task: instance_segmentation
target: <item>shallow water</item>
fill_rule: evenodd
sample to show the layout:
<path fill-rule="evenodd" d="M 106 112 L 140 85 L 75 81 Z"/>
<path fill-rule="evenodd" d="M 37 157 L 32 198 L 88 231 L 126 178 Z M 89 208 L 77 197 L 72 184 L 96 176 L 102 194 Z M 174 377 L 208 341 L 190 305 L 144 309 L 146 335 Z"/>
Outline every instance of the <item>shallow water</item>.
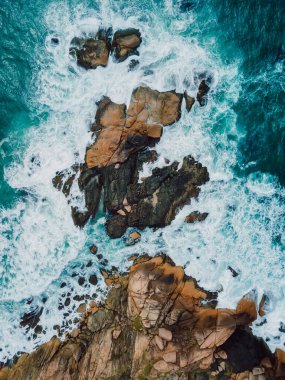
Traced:
<path fill-rule="evenodd" d="M 50 1 L 36 0 L 33 4 L 20 0 L 15 1 L 1 0 L 0 17 L 3 34 L 0 44 L 2 60 L 1 70 L 0 147 L 0 214 L 1 224 L 0 247 L 0 319 L 1 361 L 11 357 L 17 352 L 29 350 L 54 335 L 54 324 L 66 329 L 72 328 L 80 300 L 72 298 L 76 295 L 91 294 L 95 297 L 103 297 L 105 289 L 99 270 L 105 264 L 89 252 L 89 245 L 95 244 L 110 266 L 127 267 L 129 254 L 146 252 L 153 254 L 163 251 L 171 256 L 177 264 L 186 265 L 186 272 L 197 278 L 206 289 L 219 291 L 219 306 L 233 307 L 246 292 L 254 292 L 258 302 L 264 293 L 269 296 L 265 324 L 262 318 L 254 324 L 255 333 L 265 338 L 272 349 L 283 346 L 285 338 L 280 329 L 285 310 L 284 251 L 285 242 L 284 233 L 285 196 L 284 183 L 284 66 L 282 16 L 284 2 L 237 2 L 233 0 L 204 2 L 200 1 Z M 56 171 L 67 168 L 84 157 L 85 148 L 91 138 L 88 128 L 96 113 L 96 102 L 105 94 L 118 103 L 129 102 L 133 87 L 143 84 L 162 90 L 188 91 L 191 95 L 197 92 L 196 76 L 205 72 L 214 77 L 208 103 L 202 108 L 196 106 L 188 115 L 184 110 L 180 122 L 166 128 L 157 149 L 161 159 L 180 160 L 190 153 L 209 169 L 210 181 L 202 187 L 198 201 L 182 209 L 170 226 L 158 231 L 145 230 L 139 243 L 128 248 L 122 239 L 110 240 L 104 232 L 104 214 L 81 230 L 74 227 L 65 197 L 53 187 L 51 181 Z M 134 26 L 140 29 L 143 39 L 140 49 L 139 66 L 133 71 L 128 71 L 129 60 L 119 64 L 110 60 L 108 67 L 89 71 L 79 68 L 69 54 L 70 40 L 81 33 L 94 33 L 100 25 L 116 29 Z M 44 332 L 35 335 L 34 331 L 19 327 L 22 314 L 37 306 L 44 306 L 40 322 Z M 210 212 L 205 222 L 189 225 L 183 224 L 184 216 L 194 210 Z M 82 205 L 81 195 L 74 190 L 72 203 Z M 97 274 L 98 284 L 90 284 L 89 277 Z M 142 175 L 149 175 L 153 165 L 147 165 Z M 239 272 L 239 276 L 233 278 L 228 266 Z M 59 45 L 52 44 L 51 37 L 59 38 Z"/>

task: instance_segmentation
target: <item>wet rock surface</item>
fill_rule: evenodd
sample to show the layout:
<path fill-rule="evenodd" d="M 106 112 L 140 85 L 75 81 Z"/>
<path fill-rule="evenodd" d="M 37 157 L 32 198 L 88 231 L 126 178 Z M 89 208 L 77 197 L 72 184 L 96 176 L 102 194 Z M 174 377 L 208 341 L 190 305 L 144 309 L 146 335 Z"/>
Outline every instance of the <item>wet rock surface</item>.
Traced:
<path fill-rule="evenodd" d="M 154 258 L 142 257 L 131 267 L 128 275 L 122 276 L 105 274 L 105 280 L 110 289 L 104 306 L 98 306 L 95 302 L 91 302 L 82 309 L 83 317 L 78 327 L 62 341 L 55 337 L 29 355 L 23 354 L 11 368 L 5 367 L 0 370 L 0 380 L 27 379 L 31 380 L 120 379 L 157 379 L 174 378 L 182 380 L 211 378 L 224 379 L 282 379 L 284 364 L 282 351 L 273 356 L 264 342 L 254 337 L 248 326 L 252 320 L 252 311 L 256 305 L 247 297 L 245 302 L 240 302 L 236 310 L 224 309 L 215 309 L 212 302 L 214 295 L 199 287 L 195 280 L 186 276 L 182 267 L 176 266 L 167 256 L 158 256 Z"/>

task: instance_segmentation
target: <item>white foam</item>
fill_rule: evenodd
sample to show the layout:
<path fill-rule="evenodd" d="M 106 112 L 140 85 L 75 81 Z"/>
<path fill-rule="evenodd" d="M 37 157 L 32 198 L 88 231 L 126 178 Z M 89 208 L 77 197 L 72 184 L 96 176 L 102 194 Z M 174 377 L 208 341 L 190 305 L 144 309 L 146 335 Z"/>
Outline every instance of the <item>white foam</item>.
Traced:
<path fill-rule="evenodd" d="M 34 345 L 49 339 L 54 333 L 52 326 L 61 321 L 64 312 L 57 309 L 57 301 L 62 291 L 59 287 L 62 281 L 66 281 L 74 294 L 83 294 L 91 291 L 78 286 L 77 278 L 72 277 L 73 269 L 85 276 L 97 271 L 98 262 L 93 258 L 94 265 L 89 268 L 79 266 L 90 259 L 87 248 L 93 242 L 112 264 L 124 269 L 128 266 L 127 258 L 130 254 L 147 252 L 154 254 L 163 250 L 173 258 L 178 265 L 187 263 L 186 272 L 199 280 L 201 285 L 210 290 L 222 290 L 219 294 L 219 306 L 234 307 L 239 299 L 250 290 L 256 289 L 259 300 L 264 292 L 271 295 L 267 323 L 260 327 L 255 326 L 256 333 L 264 337 L 269 336 L 272 349 L 284 343 L 283 335 L 277 342 L 272 337 L 279 334 L 278 327 L 284 313 L 284 275 L 281 247 L 272 243 L 272 237 L 282 233 L 281 219 L 284 208 L 280 202 L 281 189 L 266 175 L 251 176 L 247 180 L 235 178 L 233 168 L 237 161 L 237 144 L 240 137 L 236 129 L 236 115 L 231 107 L 238 99 L 240 88 L 237 63 L 225 67 L 215 54 L 199 45 L 199 33 L 186 38 L 182 34 L 195 20 L 194 14 L 178 16 L 171 1 L 167 1 L 165 15 L 162 10 L 135 15 L 132 8 L 117 9 L 118 5 L 102 1 L 97 11 L 80 6 L 72 8 L 63 3 L 51 4 L 45 17 L 47 28 L 46 51 L 40 62 L 41 68 L 39 77 L 35 79 L 38 90 L 35 97 L 40 112 L 48 112 L 49 117 L 38 126 L 31 127 L 24 137 L 22 150 L 15 154 L 15 161 L 4 173 L 11 187 L 27 190 L 31 195 L 7 211 L 1 210 L 2 226 L 1 250 L 7 257 L 1 270 L 6 280 L 1 289 L 1 309 L 0 338 L 6 345 L 1 358 L 11 356 L 18 350 L 32 350 Z M 54 189 L 51 181 L 56 171 L 67 168 L 84 157 L 85 148 L 92 138 L 87 128 L 94 118 L 97 101 L 105 94 L 118 103 L 128 103 L 133 89 L 142 84 L 163 91 L 174 89 L 194 95 L 197 91 L 196 74 L 210 72 L 213 78 L 208 104 L 201 109 L 197 103 L 189 114 L 183 109 L 181 121 L 166 128 L 157 149 L 160 156 L 158 163 L 145 166 L 142 175 L 149 175 L 154 165 L 164 166 L 164 158 L 181 161 L 189 153 L 209 169 L 210 182 L 203 186 L 198 200 L 183 208 L 171 225 L 162 230 L 152 231 L 146 229 L 142 236 L 141 242 L 128 248 L 122 240 L 110 240 L 103 231 L 104 217 L 80 230 L 74 227 L 67 202 L 63 194 Z M 85 71 L 69 55 L 70 40 L 82 33 L 95 33 L 100 25 L 113 26 L 114 30 L 127 27 L 138 27 L 144 39 L 140 48 L 140 64 L 135 71 L 128 71 L 129 60 L 119 64 L 110 59 L 108 67 Z M 33 295 L 35 303 L 42 305 L 42 294 L 48 294 L 48 299 L 41 321 L 47 335 L 29 341 L 19 325 L 19 311 L 28 310 L 19 300 Z M 210 213 L 205 222 L 188 225 L 183 222 L 186 215 L 195 210 Z M 232 278 L 228 265 L 240 272 L 238 277 Z M 53 46 L 49 40 L 55 34 L 59 39 L 59 45 Z M 77 199 L 78 204 L 83 208 L 83 199 Z M 104 290 L 103 284 L 99 280 L 99 286 Z M 70 315 L 75 316 L 74 308 Z"/>

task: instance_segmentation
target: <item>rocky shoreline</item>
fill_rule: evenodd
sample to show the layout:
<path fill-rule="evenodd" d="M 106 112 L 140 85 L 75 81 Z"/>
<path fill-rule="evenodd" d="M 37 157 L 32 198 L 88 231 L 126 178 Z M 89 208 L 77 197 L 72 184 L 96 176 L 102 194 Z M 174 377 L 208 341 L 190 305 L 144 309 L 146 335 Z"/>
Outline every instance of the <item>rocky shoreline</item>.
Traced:
<path fill-rule="evenodd" d="M 200 287 L 195 279 L 186 276 L 182 267 L 176 265 L 165 254 L 158 254 L 153 258 L 145 255 L 135 259 L 127 274 L 102 272 L 109 289 L 105 303 L 100 306 L 94 301 L 84 303 L 80 323 L 63 341 L 55 337 L 30 354 L 22 354 L 11 367 L 5 367 L 0 370 L 0 380 L 36 380 L 171 379 L 221 379 L 244 380 L 285 379 L 285 353 L 278 349 L 273 355 L 264 341 L 254 336 L 250 328 L 251 323 L 264 312 L 262 303 L 258 306 L 250 294 L 244 296 L 237 305 L 235 310 L 216 308 L 216 294 L 208 292 Z M 64 194 L 71 206 L 71 215 L 76 226 L 82 227 L 97 214 L 101 202 L 106 216 L 105 232 L 112 238 L 119 238 L 127 234 L 132 244 L 139 239 L 144 228 L 161 228 L 170 224 L 181 208 L 199 196 L 200 187 L 209 180 L 209 171 L 190 155 L 185 157 L 181 163 L 165 161 L 165 166 L 156 167 L 148 177 L 140 177 L 144 164 L 154 162 L 159 158 L 155 148 L 163 133 L 163 129 L 180 119 L 183 105 L 189 113 L 196 102 L 201 107 L 206 104 L 212 80 L 205 74 L 198 78 L 196 97 L 171 91 L 161 92 L 146 86 L 134 88 L 129 105 L 119 104 L 104 96 L 98 103 L 94 122 L 90 128 L 93 142 L 86 149 L 84 161 L 56 174 L 52 184 Z M 71 41 L 70 53 L 84 69 L 95 69 L 99 66 L 106 67 L 111 55 L 118 64 L 132 55 L 138 56 L 142 37 L 138 29 L 131 28 L 113 33 L 112 29 L 100 29 L 94 37 L 86 36 L 75 38 Z M 85 210 L 80 209 L 71 202 L 73 187 L 76 183 L 85 198 Z M 203 222 L 208 214 L 194 211 L 184 219 L 186 223 Z M 40 319 L 41 310 L 36 319 L 32 316 L 34 328 Z M 236 272 L 230 267 L 234 277 Z M 136 66 L 133 59 L 130 64 Z M 130 234 L 128 228 L 134 229 Z"/>
<path fill-rule="evenodd" d="M 0 370 L 0 380 L 28 379 L 32 380 L 127 379 L 224 379 L 242 380 L 249 379 L 283 379 L 285 375 L 284 353 L 278 349 L 274 356 L 265 343 L 253 335 L 249 326 L 257 317 L 257 306 L 249 294 L 242 298 L 235 309 L 216 309 L 216 294 L 210 293 L 199 287 L 195 279 L 186 276 L 182 267 L 176 266 L 166 255 L 160 255 L 153 258 L 146 256 L 136 258 L 127 275 L 104 273 L 106 283 L 110 288 L 104 305 L 98 305 L 93 301 L 89 302 L 78 327 L 62 341 L 55 337 L 31 354 L 23 354 L 12 368 L 4 368 Z"/>

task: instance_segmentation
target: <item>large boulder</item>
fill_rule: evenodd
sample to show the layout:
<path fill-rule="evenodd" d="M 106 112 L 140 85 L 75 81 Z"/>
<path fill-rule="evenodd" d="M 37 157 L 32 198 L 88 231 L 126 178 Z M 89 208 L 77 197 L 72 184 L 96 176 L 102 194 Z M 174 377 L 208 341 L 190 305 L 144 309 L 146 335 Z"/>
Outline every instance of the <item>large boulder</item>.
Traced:
<path fill-rule="evenodd" d="M 141 34 L 139 30 L 134 28 L 127 28 L 129 29 L 119 30 L 115 32 L 112 43 L 112 47 L 113 47 L 116 59 L 120 61 L 123 61 L 127 58 L 132 55 L 139 55 L 137 48 L 139 47 L 142 41 Z"/>

